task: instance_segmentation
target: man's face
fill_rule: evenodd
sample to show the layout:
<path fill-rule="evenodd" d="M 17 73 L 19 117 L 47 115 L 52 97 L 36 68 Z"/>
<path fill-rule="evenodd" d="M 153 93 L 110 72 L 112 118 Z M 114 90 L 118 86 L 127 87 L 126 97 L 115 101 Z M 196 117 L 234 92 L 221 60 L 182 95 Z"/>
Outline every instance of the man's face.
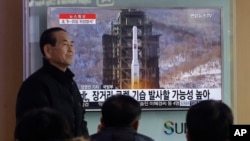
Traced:
<path fill-rule="evenodd" d="M 54 36 L 55 36 L 57 42 L 56 42 L 55 46 L 49 45 L 47 47 L 47 52 L 46 56 L 49 62 L 53 65 L 62 70 L 66 70 L 67 67 L 72 63 L 75 52 L 74 45 L 73 47 L 73 42 L 67 32 L 61 31 L 57 31 L 59 32 L 54 32 Z"/>

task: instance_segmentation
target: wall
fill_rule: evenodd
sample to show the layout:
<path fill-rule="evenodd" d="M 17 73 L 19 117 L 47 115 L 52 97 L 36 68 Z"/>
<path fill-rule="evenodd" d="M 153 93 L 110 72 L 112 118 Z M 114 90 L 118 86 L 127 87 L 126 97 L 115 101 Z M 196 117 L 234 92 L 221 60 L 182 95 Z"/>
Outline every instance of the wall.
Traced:
<path fill-rule="evenodd" d="M 16 96 L 19 86 L 22 81 L 22 0 L 1 0 L 0 3 L 0 62 L 0 141 L 12 141 L 13 132 L 15 123 L 15 106 Z"/>
<path fill-rule="evenodd" d="M 236 57 L 237 61 L 236 66 L 237 78 L 235 84 L 236 82 L 237 90 L 237 112 L 238 116 L 237 120 L 239 124 L 246 124 L 246 123 L 250 124 L 250 113 L 248 109 L 249 105 L 250 106 L 249 102 L 250 98 L 250 65 L 248 61 L 250 60 L 250 54 L 249 56 L 250 50 L 250 27 L 249 29 L 250 23 L 250 19 L 249 15 L 250 11 L 249 7 L 250 5 L 250 1 L 248 0 L 236 0 L 236 10 L 237 8 L 236 15 L 236 43 L 237 51 Z"/>
<path fill-rule="evenodd" d="M 0 16 L 1 20 L 0 25 L 0 67 L 1 65 L 0 74 L 0 139 L 2 141 L 13 141 L 13 133 L 15 122 L 15 104 L 17 92 L 20 85 L 22 81 L 22 38 L 22 0 L 0 0 Z M 234 88 L 232 93 L 237 93 L 237 101 L 233 103 L 236 108 L 235 112 L 237 115 L 237 123 L 250 123 L 250 112 L 246 111 L 247 107 L 249 107 L 250 93 L 249 95 L 250 90 L 248 86 L 250 85 L 250 67 L 247 63 L 248 59 L 250 59 L 249 53 L 250 51 L 249 44 L 250 46 L 250 41 L 248 33 L 250 33 L 250 28 L 248 27 L 250 24 L 250 19 L 249 15 L 250 11 L 249 7 L 250 5 L 250 0 L 236 0 L 236 29 L 235 36 L 237 40 L 236 45 L 237 49 L 235 58 L 237 59 L 235 71 L 237 76 L 234 82 L 236 84 L 236 88 Z"/>

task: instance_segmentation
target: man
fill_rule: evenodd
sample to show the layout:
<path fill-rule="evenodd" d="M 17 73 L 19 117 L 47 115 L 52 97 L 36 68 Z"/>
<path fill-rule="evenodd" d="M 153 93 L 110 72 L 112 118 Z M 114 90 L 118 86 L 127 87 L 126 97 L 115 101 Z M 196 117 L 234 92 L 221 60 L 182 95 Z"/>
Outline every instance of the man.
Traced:
<path fill-rule="evenodd" d="M 230 127 L 233 123 L 233 115 L 231 109 L 225 104 L 219 101 L 211 100 L 206 100 L 198 103 L 191 107 L 188 111 L 186 116 L 187 132 L 186 136 L 187 140 L 188 141 L 228 141 L 229 139 Z"/>
<path fill-rule="evenodd" d="M 23 82 L 18 94 L 16 106 L 16 114 L 17 124 L 19 120 L 26 112 L 36 108 L 49 107 L 58 111 L 64 115 L 69 122 L 71 131 L 73 136 L 88 136 L 87 124 L 84 119 L 84 115 L 85 111 L 82 106 L 83 102 L 80 93 L 76 84 L 73 79 L 74 75 L 68 67 L 72 63 L 75 52 L 73 42 L 70 37 L 66 30 L 59 27 L 54 27 L 44 31 L 40 38 L 40 48 L 43 55 L 44 63 L 42 67 Z"/>
<path fill-rule="evenodd" d="M 70 134 L 69 125 L 68 123 L 62 114 L 57 111 L 53 109 L 47 108 L 43 108 L 39 109 L 34 109 L 28 112 L 21 118 L 16 127 L 14 136 L 16 141 L 54 141 L 59 140 L 64 141 L 71 139 Z"/>
<path fill-rule="evenodd" d="M 102 112 L 101 123 L 99 127 L 99 132 L 93 135 L 91 135 L 91 141 L 154 141 L 151 138 L 141 134 L 137 133 L 137 131 L 139 124 L 139 120 L 141 115 L 141 111 L 140 104 L 133 98 L 129 96 L 121 95 L 113 95 L 106 100 L 103 105 L 101 111 Z"/>

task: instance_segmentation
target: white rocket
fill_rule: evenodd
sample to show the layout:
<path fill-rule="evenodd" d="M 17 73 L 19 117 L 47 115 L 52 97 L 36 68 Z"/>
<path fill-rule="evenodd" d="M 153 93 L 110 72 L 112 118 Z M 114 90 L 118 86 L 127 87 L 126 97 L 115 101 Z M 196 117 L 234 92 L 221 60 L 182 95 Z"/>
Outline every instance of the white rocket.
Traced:
<path fill-rule="evenodd" d="M 133 26 L 132 33 L 133 33 L 132 46 L 132 56 L 131 71 L 131 86 L 132 90 L 134 88 L 139 88 L 139 83 L 140 79 L 139 79 L 140 77 L 139 72 L 139 68 L 138 53 L 138 47 L 137 32 L 137 27 L 135 26 Z"/>

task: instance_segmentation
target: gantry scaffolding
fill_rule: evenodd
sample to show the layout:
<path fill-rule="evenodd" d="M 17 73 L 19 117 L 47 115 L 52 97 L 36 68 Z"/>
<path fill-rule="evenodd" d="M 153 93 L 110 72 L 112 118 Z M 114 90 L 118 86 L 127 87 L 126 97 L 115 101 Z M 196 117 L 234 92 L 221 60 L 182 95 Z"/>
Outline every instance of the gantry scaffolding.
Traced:
<path fill-rule="evenodd" d="M 102 38 L 103 52 L 103 84 L 113 85 L 117 88 L 124 89 L 131 88 L 131 73 L 132 51 L 132 27 L 137 25 L 138 43 L 138 52 L 140 80 L 140 88 L 159 88 L 159 72 L 158 61 L 159 57 L 158 55 L 159 43 L 159 39 L 160 35 L 153 35 L 152 30 L 152 24 L 147 18 L 144 12 L 139 10 L 133 9 L 122 9 L 119 14 L 117 20 L 111 23 L 111 34 L 104 34 Z"/>

